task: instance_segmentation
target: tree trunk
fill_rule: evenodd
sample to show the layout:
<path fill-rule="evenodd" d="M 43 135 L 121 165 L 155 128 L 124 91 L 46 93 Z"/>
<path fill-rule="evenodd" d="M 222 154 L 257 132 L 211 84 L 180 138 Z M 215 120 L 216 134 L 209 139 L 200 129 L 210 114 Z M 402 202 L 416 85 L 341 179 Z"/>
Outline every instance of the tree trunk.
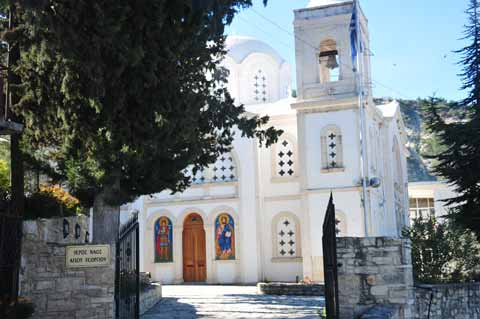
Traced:
<path fill-rule="evenodd" d="M 94 201 L 92 222 L 93 224 L 93 234 L 92 238 L 94 243 L 101 244 L 114 244 L 117 240 L 120 223 L 120 205 L 112 205 L 108 203 L 113 202 L 120 188 L 120 174 L 118 170 L 112 174 L 113 178 L 113 182 L 111 186 L 105 186 L 103 190 L 95 197 Z"/>
<path fill-rule="evenodd" d="M 120 206 L 112 206 L 106 203 L 107 194 L 104 191 L 95 197 L 93 209 L 93 216 L 92 220 L 93 224 L 93 234 L 92 238 L 94 243 L 99 244 L 114 244 L 117 238 L 120 222 Z"/>

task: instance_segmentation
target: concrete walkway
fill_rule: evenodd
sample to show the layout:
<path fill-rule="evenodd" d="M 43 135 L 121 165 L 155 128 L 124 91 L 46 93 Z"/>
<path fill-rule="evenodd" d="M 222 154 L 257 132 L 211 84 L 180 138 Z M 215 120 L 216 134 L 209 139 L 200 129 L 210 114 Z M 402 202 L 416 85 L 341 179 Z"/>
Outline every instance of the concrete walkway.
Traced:
<path fill-rule="evenodd" d="M 292 318 L 311 319 L 319 319 L 318 310 L 324 303 L 324 299 L 320 297 L 288 296 L 269 296 L 256 294 L 256 287 L 250 286 L 163 286 L 163 299 L 142 317 L 142 319 L 193 319 L 197 318 L 222 319 L 258 319 L 263 318 L 288 319 Z"/>

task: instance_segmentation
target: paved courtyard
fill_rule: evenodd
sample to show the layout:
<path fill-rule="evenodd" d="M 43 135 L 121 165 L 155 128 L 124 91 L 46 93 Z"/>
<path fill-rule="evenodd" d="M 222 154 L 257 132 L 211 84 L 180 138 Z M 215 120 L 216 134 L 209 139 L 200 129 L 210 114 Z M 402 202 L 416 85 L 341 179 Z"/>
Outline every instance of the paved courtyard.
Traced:
<path fill-rule="evenodd" d="M 288 319 L 292 318 L 305 319 L 318 319 L 318 309 L 324 305 L 324 299 L 320 297 L 288 296 L 277 296 L 257 295 L 255 286 L 163 286 L 163 299 L 147 313 L 140 318 L 145 319 L 192 319 L 196 318 L 227 319 L 252 319 L 261 318 Z"/>

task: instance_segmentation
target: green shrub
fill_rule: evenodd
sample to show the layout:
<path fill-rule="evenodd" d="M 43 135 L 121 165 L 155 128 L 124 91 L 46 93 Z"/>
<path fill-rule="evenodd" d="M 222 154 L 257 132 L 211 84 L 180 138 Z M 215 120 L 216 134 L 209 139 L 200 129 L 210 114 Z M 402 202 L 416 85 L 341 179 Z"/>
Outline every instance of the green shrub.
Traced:
<path fill-rule="evenodd" d="M 0 159 L 0 199 L 4 199 L 3 200 L 8 198 L 10 193 L 10 170 L 8 162 Z"/>
<path fill-rule="evenodd" d="M 416 282 L 429 284 L 438 283 L 468 282 L 480 279 L 480 244 L 473 233 L 463 230 L 448 222 L 439 223 L 434 217 L 427 219 L 418 219 L 414 220 L 411 227 L 404 230 L 404 236 L 408 237 L 412 242 L 412 257 L 414 276 Z"/>

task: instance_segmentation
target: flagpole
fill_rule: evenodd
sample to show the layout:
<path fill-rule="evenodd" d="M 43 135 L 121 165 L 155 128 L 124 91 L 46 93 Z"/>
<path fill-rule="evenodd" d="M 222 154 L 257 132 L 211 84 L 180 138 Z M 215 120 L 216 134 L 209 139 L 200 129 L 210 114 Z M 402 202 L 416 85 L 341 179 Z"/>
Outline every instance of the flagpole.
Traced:
<path fill-rule="evenodd" d="M 364 105 L 363 90 L 363 66 L 361 56 L 363 58 L 361 40 L 361 30 L 359 4 L 359 0 L 354 0 L 354 8 L 356 17 L 355 26 L 357 34 L 356 39 L 356 78 L 358 94 L 358 100 L 360 119 L 361 133 L 361 137 L 360 141 L 361 145 L 361 172 L 362 182 L 363 200 L 364 222 L 365 237 L 369 237 L 369 229 L 368 225 L 369 219 L 369 209 L 370 207 L 368 199 L 367 182 L 368 167 L 367 160 L 367 150 L 366 146 L 367 142 L 365 109 Z"/>

